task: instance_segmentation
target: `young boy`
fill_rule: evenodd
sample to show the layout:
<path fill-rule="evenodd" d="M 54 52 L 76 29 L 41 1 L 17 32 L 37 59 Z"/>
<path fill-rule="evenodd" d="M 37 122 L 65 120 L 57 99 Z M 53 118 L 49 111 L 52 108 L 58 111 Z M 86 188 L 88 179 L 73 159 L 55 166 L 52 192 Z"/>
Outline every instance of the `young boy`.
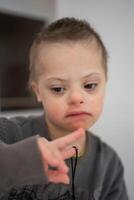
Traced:
<path fill-rule="evenodd" d="M 99 35 L 87 22 L 71 18 L 63 18 L 53 23 L 39 33 L 32 46 L 30 56 L 30 77 L 29 82 L 37 97 L 37 100 L 42 103 L 44 111 L 43 116 L 26 118 L 21 117 L 10 119 L 1 118 L 0 123 L 0 136 L 1 140 L 0 147 L 0 191 L 1 199 L 20 199 L 55 200 L 62 199 L 95 200 L 128 200 L 123 174 L 123 166 L 118 156 L 109 146 L 102 142 L 99 138 L 88 131 L 92 125 L 96 122 L 100 115 L 102 110 L 104 100 L 107 77 L 107 51 Z"/>

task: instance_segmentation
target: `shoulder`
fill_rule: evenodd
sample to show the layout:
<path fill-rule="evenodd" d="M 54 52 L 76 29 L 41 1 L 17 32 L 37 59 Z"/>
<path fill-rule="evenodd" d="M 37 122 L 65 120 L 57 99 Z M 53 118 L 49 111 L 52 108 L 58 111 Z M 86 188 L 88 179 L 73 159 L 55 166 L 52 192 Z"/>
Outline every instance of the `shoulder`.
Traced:
<path fill-rule="evenodd" d="M 97 177 L 101 177 L 98 179 L 97 180 L 97 185 L 99 181 L 99 185 L 103 188 L 104 192 L 103 190 L 104 194 L 107 190 L 107 193 L 110 189 L 111 188 L 115 189 L 120 187 L 122 185 L 125 189 L 124 182 L 124 168 L 121 160 L 120 157 L 116 151 L 110 146 L 106 143 L 104 142 L 98 137 L 92 134 L 91 135 L 91 141 L 92 139 L 94 146 L 95 144 L 96 157 L 96 161 L 95 163 L 96 167 L 96 171 Z"/>
<path fill-rule="evenodd" d="M 111 181 L 115 179 L 113 178 L 124 176 L 124 167 L 121 159 L 118 153 L 118 152 L 105 142 L 99 137 L 91 133 L 89 133 L 89 146 L 90 152 L 88 157 L 92 157 L 93 163 L 94 167 L 95 165 L 96 172 L 101 178 L 101 180 L 105 180 L 107 184 L 107 179 L 111 180 Z"/>
<path fill-rule="evenodd" d="M 101 196 L 101 199 L 106 199 L 109 197 L 111 197 L 111 199 L 128 200 L 128 198 L 126 186 L 124 178 L 124 168 L 121 160 L 117 152 L 110 146 L 104 142 L 98 137 L 92 134 L 90 134 L 90 137 L 93 150 L 94 148 L 93 152 L 95 152 L 95 159 L 94 166 L 95 166 L 93 175 L 94 183 L 94 192 L 97 195 Z"/>
<path fill-rule="evenodd" d="M 94 147 L 98 156 L 101 160 L 103 163 L 108 164 L 119 162 L 120 164 L 121 160 L 116 150 L 108 144 L 105 142 L 99 137 L 91 133 L 90 132 L 90 137 L 92 141 L 92 145 L 94 145 Z"/>
<path fill-rule="evenodd" d="M 18 117 L 10 118 L 0 117 L 0 140 L 3 140 L 1 141 L 11 144 L 9 143 L 13 143 L 30 136 L 34 135 L 33 127 L 34 127 L 33 125 L 36 120 L 37 117 L 37 119 L 40 117 L 31 116 L 29 117 Z"/>

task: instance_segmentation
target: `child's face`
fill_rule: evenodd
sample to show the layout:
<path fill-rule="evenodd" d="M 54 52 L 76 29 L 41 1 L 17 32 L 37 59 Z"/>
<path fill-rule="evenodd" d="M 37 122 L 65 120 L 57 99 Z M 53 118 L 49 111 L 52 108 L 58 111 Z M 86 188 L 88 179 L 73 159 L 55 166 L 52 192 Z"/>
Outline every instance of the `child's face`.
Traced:
<path fill-rule="evenodd" d="M 71 44 L 65 43 L 61 44 L 52 44 L 45 47 L 41 49 L 40 56 L 40 65 L 42 68 L 42 73 L 39 78 L 37 82 L 32 85 L 36 93 L 38 100 L 42 102 L 46 116 L 46 120 L 50 129 L 53 128 L 54 130 L 68 132 L 75 130 L 81 127 L 85 129 L 89 128 L 95 123 L 99 116 L 102 110 L 106 83 L 104 70 L 102 66 L 102 60 L 100 52 L 94 44 L 87 46 L 81 43 L 73 43 Z"/>

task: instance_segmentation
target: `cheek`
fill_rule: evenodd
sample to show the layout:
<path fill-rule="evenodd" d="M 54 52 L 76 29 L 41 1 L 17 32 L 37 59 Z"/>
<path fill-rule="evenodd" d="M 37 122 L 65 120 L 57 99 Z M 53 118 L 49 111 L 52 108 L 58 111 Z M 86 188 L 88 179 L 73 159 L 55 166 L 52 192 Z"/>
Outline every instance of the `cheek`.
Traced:
<path fill-rule="evenodd" d="M 99 115 L 101 112 L 103 108 L 104 100 L 104 96 L 99 96 L 95 98 L 92 102 L 92 108 L 95 115 Z"/>
<path fill-rule="evenodd" d="M 61 106 L 58 102 L 54 101 L 47 101 L 49 102 L 44 102 L 44 104 L 43 104 L 46 115 L 51 117 L 55 117 L 59 118 L 63 113 L 62 107 Z"/>

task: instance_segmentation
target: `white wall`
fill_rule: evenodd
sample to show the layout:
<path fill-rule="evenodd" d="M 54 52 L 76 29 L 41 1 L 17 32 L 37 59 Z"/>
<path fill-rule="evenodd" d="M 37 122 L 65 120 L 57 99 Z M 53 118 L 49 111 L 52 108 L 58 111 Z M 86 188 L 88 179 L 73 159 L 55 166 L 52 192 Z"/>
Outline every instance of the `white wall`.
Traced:
<path fill-rule="evenodd" d="M 114 0 L 110 1 L 104 0 L 99 1 L 97 0 L 58 0 L 57 11 L 56 17 L 58 18 L 66 16 L 72 16 L 85 19 L 89 21 L 96 29 L 101 35 L 107 47 L 110 56 L 109 61 L 109 79 L 107 89 L 106 103 L 104 109 L 104 111 L 101 118 L 92 130 L 113 147 L 114 147 L 120 156 L 124 164 L 125 168 L 125 176 L 127 184 L 129 195 L 131 200 L 133 200 L 134 196 L 134 177 L 133 173 L 134 169 L 134 163 L 133 161 L 134 157 L 133 153 L 134 149 L 134 123 L 132 119 L 134 115 L 134 77 L 134 25 L 134 0 Z"/>
<path fill-rule="evenodd" d="M 0 0 L 0 10 L 8 12 L 19 13 L 17 14 L 28 16 L 39 18 L 44 18 L 48 20 L 49 21 L 53 20 L 53 19 L 55 15 L 55 0 Z"/>

